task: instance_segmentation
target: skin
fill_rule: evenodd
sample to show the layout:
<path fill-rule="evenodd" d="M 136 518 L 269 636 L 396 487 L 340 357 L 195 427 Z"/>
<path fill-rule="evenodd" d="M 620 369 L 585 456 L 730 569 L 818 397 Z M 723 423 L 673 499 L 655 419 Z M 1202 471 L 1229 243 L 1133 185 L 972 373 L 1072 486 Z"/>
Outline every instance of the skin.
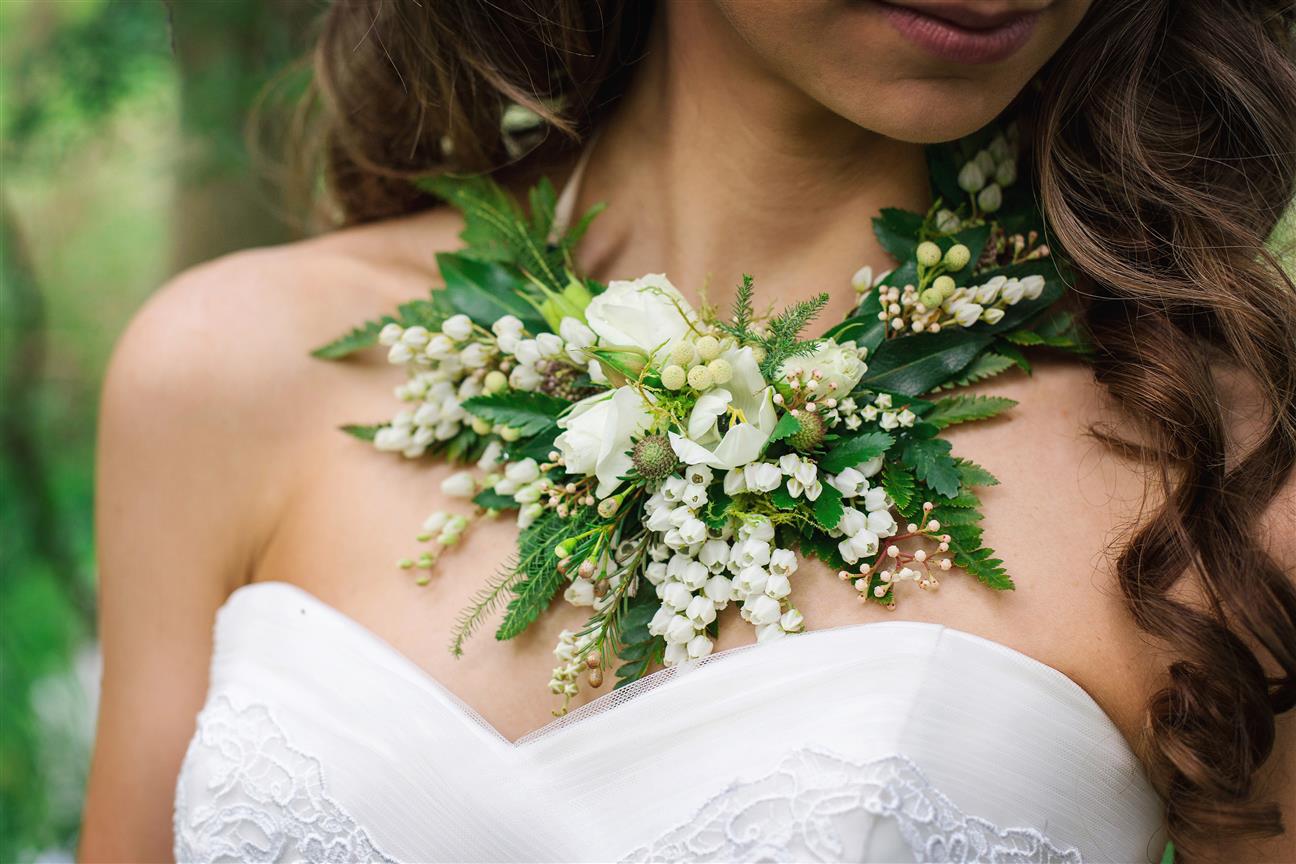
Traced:
<path fill-rule="evenodd" d="M 517 536 L 509 518 L 478 524 L 420 587 L 393 562 L 419 549 L 413 537 L 423 516 L 436 509 L 468 510 L 437 492 L 448 467 L 376 453 L 335 430 L 343 423 L 389 417 L 402 373 L 376 352 L 342 364 L 312 360 L 307 350 L 438 285 L 434 254 L 459 247 L 457 215 L 433 211 L 281 247 L 240 253 L 186 272 L 152 298 L 123 336 L 107 375 L 100 429 L 98 529 L 105 672 L 80 857 L 88 861 L 169 859 L 174 781 L 206 692 L 213 615 L 231 591 L 254 581 L 283 581 L 299 585 L 388 641 L 513 740 L 549 721 L 554 703 L 546 689 L 557 632 L 583 624 L 584 611 L 559 603 L 525 635 L 505 644 L 490 639 L 498 614 L 457 660 L 445 650 L 452 624 L 484 575 L 504 564 Z M 994 6 L 1044 10 L 1031 42 L 1013 58 L 990 66 L 957 68 L 920 54 L 866 7 L 832 2 L 785 4 L 717 0 L 667 4 L 634 84 L 592 154 L 579 204 L 611 203 L 581 246 L 580 265 L 603 280 L 665 270 L 691 299 L 727 304 L 741 272 L 755 273 L 760 298 L 780 304 L 830 289 L 829 321 L 850 308 L 849 275 L 864 261 L 884 268 L 887 257 L 864 227 L 881 206 L 927 207 L 920 142 L 956 137 L 987 123 L 1057 48 L 1085 13 L 1085 2 L 1002 2 Z M 1132 623 L 1111 575 L 1109 549 L 1145 505 L 1143 476 L 1084 434 L 1095 420 L 1128 428 L 1081 365 L 1041 359 L 1031 377 L 1011 372 L 978 389 L 1020 400 L 1010 417 L 949 431 L 956 453 L 986 466 L 1004 482 L 983 494 L 987 542 L 1008 562 L 1019 590 L 995 595 L 955 571 L 936 592 L 907 591 L 895 612 L 857 604 L 834 575 L 810 561 L 796 575 L 793 597 L 811 629 L 899 618 L 938 622 L 1006 644 L 1066 673 L 1091 694 L 1137 747 L 1142 712 L 1167 660 Z M 1267 783 L 1290 790 L 1293 723 L 1287 717 Z M 1286 839 L 1244 851 L 1220 848 L 1221 861 L 1296 858 Z M 718 650 L 749 643 L 754 632 L 729 609 L 723 615 Z M 1275 504 L 1258 528 L 1296 518 L 1295 492 Z M 1272 528 L 1277 553 L 1293 560 L 1290 538 Z M 577 704 L 607 690 L 585 689 Z"/>

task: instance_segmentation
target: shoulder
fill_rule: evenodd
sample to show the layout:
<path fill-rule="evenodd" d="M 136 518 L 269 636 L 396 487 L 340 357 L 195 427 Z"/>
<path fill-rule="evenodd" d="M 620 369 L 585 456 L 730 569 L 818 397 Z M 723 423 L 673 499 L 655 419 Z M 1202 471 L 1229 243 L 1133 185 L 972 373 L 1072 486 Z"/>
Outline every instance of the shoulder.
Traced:
<path fill-rule="evenodd" d="M 226 510 L 242 510 L 250 493 L 265 503 L 257 524 L 270 517 L 272 490 L 286 488 L 287 472 L 298 468 L 288 456 L 322 406 L 320 392 L 336 392 L 337 365 L 314 360 L 308 352 L 363 322 L 387 313 L 399 302 L 425 295 L 436 279 L 435 254 L 456 247 L 461 221 L 451 210 L 436 210 L 400 219 L 342 230 L 292 244 L 235 253 L 185 271 L 158 290 L 138 311 L 116 345 L 104 383 L 99 430 L 101 480 L 138 492 L 154 477 L 156 484 L 181 483 L 198 496 L 211 495 L 213 508 L 224 501 Z M 235 528 L 241 538 L 256 534 L 244 524 Z"/>

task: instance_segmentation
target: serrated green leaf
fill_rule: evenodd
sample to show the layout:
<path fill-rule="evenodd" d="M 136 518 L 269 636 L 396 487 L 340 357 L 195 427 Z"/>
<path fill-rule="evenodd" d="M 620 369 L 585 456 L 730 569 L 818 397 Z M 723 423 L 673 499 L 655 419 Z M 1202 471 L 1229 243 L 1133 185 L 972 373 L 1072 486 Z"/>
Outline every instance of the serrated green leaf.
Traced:
<path fill-rule="evenodd" d="M 945 331 L 934 334 L 918 334 L 884 341 L 869 358 L 867 371 L 858 388 L 886 391 L 909 396 L 920 396 L 956 378 L 992 340 L 991 336 L 970 331 Z"/>
<path fill-rule="evenodd" d="M 785 439 L 794 435 L 801 430 L 801 424 L 799 420 L 790 413 L 785 413 L 779 419 L 771 434 L 766 446 Z"/>
<path fill-rule="evenodd" d="M 572 404 L 568 401 L 537 392 L 511 390 L 499 393 L 476 396 L 466 400 L 461 404 L 465 410 L 494 424 L 507 426 L 516 429 L 522 437 L 532 436 L 553 425 L 556 418 Z"/>
<path fill-rule="evenodd" d="M 1040 345 L 1045 343 L 1045 339 L 1037 333 L 1030 330 L 1021 329 L 1003 333 L 1001 337 L 1016 345 L 1025 346 L 1033 346 Z"/>
<path fill-rule="evenodd" d="M 962 484 L 967 487 L 999 485 L 999 481 L 993 474 L 976 463 L 966 459 L 960 458 L 956 460 Z"/>
<path fill-rule="evenodd" d="M 718 529 L 722 528 L 728 519 L 728 511 L 733 499 L 724 492 L 721 484 L 715 484 L 708 491 L 708 499 L 700 514 L 700 518 L 709 528 Z"/>
<path fill-rule="evenodd" d="M 1005 356 L 1026 373 L 1030 374 L 1032 370 L 1031 364 L 1026 356 L 1016 347 L 1001 338 L 995 341 L 995 351 Z"/>
<path fill-rule="evenodd" d="M 1015 400 L 1004 397 L 978 395 L 956 395 L 938 399 L 931 410 L 923 415 L 923 419 L 941 428 L 945 428 L 956 424 L 990 418 L 1018 404 Z"/>
<path fill-rule="evenodd" d="M 883 488 L 903 515 L 908 515 L 916 490 L 916 481 L 911 471 L 899 463 L 889 460 L 884 463 L 881 475 Z"/>
<path fill-rule="evenodd" d="M 786 482 L 775 489 L 770 493 L 771 499 L 775 506 L 782 510 L 789 510 L 794 509 L 797 505 L 797 499 L 790 494 L 786 487 Z"/>
<path fill-rule="evenodd" d="M 958 526 L 974 525 L 983 519 L 983 514 L 974 508 L 960 508 L 939 506 L 930 511 L 930 518 L 936 519 L 941 525 L 943 530 Z"/>
<path fill-rule="evenodd" d="M 824 338 L 830 338 L 837 342 L 854 341 L 857 347 L 865 350 L 869 354 L 880 344 L 885 335 L 885 322 L 879 320 L 878 315 L 881 309 L 879 291 L 873 288 L 862 300 L 856 311 L 824 334 Z"/>
<path fill-rule="evenodd" d="M 992 351 L 986 351 L 975 359 L 963 372 L 959 377 L 949 383 L 935 389 L 940 390 L 947 390 L 952 388 L 966 386 L 1002 373 L 1016 365 L 1012 359 Z"/>
<path fill-rule="evenodd" d="M 960 492 L 960 481 L 957 465 L 949 454 L 951 447 L 950 442 L 937 438 L 911 439 L 903 445 L 901 456 L 906 465 L 914 469 L 916 477 L 930 488 L 946 498 L 954 498 Z"/>
<path fill-rule="evenodd" d="M 340 337 L 311 351 L 311 355 L 317 358 L 331 360 L 340 359 L 353 353 L 377 345 L 379 332 L 389 323 L 393 323 L 397 320 L 391 316 L 385 316 L 379 319 L 369 321 L 357 327 Z"/>
<path fill-rule="evenodd" d="M 856 467 L 885 453 L 895 442 L 894 437 L 884 432 L 870 431 L 859 435 L 834 442 L 825 455 L 818 460 L 820 469 L 829 473 L 838 473 L 848 468 Z"/>
<path fill-rule="evenodd" d="M 340 427 L 341 430 L 354 437 L 363 441 L 372 442 L 380 429 L 384 428 L 384 424 L 365 425 L 361 424 L 347 424 Z"/>
<path fill-rule="evenodd" d="M 817 524 L 826 530 L 832 530 L 836 528 L 844 512 L 843 497 L 841 492 L 831 485 L 823 484 L 819 497 L 813 503 L 813 510 Z"/>

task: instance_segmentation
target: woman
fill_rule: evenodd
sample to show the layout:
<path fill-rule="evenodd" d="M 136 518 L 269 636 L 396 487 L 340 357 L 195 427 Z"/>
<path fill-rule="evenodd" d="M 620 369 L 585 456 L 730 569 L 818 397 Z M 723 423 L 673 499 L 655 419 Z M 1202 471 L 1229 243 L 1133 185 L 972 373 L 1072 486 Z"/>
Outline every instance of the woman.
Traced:
<path fill-rule="evenodd" d="M 398 860 L 684 858 L 971 859 L 1016 849 L 1023 860 L 1157 860 L 1168 833 L 1187 860 L 1291 860 L 1296 748 L 1296 592 L 1291 581 L 1296 437 L 1296 294 L 1262 245 L 1296 186 L 1296 83 L 1287 3 L 1147 0 L 828 0 L 791 4 L 693 0 L 649 4 L 556 0 L 514 12 L 492 4 L 337 4 L 327 13 L 317 55 L 330 189 L 348 227 L 289 247 L 244 252 L 183 274 L 142 311 L 121 342 L 107 379 L 101 430 L 99 522 L 105 678 L 81 854 L 88 860 L 159 860 L 171 854 L 176 780 L 201 707 L 207 705 L 179 790 L 174 847 L 181 857 Z M 435 254 L 458 248 L 459 217 L 419 194 L 406 178 L 445 170 L 490 171 L 519 192 L 542 174 L 566 181 L 576 210 L 609 201 L 576 252 L 582 272 L 603 280 L 664 270 L 695 304 L 702 285 L 718 305 L 744 270 L 783 302 L 830 289 L 828 319 L 850 311 L 849 276 L 862 261 L 887 266 L 867 222 L 884 205 L 924 212 L 930 204 L 922 144 L 968 135 L 1008 111 L 1020 120 L 1055 237 L 1084 275 L 1077 289 L 1096 350 L 1092 367 L 1044 356 L 991 388 L 1020 402 L 1011 422 L 950 430 L 956 452 L 992 469 L 1004 482 L 985 496 L 987 536 L 1017 576 L 1018 591 L 996 597 L 957 577 L 893 612 L 839 602 L 841 585 L 809 561 L 797 576 L 798 605 L 812 629 L 890 621 L 797 639 L 829 660 L 801 673 L 816 689 L 762 677 L 764 648 L 726 655 L 710 671 L 510 744 L 547 724 L 552 704 L 530 682 L 548 676 L 554 637 L 584 620 L 581 610 L 557 607 L 519 640 L 473 644 L 459 660 L 443 651 L 452 620 L 488 571 L 506 564 L 517 530 L 501 521 L 470 534 L 421 589 L 387 571 L 407 542 L 409 514 L 454 506 L 435 492 L 451 468 L 380 458 L 335 431 L 342 423 L 387 412 L 392 371 L 378 362 L 322 364 L 306 352 L 351 325 L 424 293 L 437 276 Z M 512 102 L 545 116 L 549 135 L 531 150 L 500 134 L 499 115 Z M 882 738 L 897 742 L 888 762 L 845 759 Z M 752 641 L 749 629 L 728 627 L 717 651 Z M 902 657 L 914 633 L 940 644 Z"/>

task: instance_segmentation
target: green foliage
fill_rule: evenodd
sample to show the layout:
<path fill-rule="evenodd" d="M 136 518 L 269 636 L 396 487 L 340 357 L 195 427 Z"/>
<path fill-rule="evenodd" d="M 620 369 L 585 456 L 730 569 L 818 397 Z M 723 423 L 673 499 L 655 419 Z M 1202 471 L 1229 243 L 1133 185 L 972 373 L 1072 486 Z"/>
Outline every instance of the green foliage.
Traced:
<path fill-rule="evenodd" d="M 956 379 L 991 342 L 992 336 L 974 331 L 950 331 L 931 334 L 918 334 L 884 341 L 869 359 L 869 368 L 856 390 L 871 389 L 911 396 L 920 396 Z"/>
<path fill-rule="evenodd" d="M 940 391 L 969 385 L 1002 373 L 1016 365 L 1013 359 L 1002 354 L 996 353 L 991 350 L 981 354 L 964 369 L 962 373 L 949 382 L 933 389 Z"/>
<path fill-rule="evenodd" d="M 615 672 L 617 680 L 614 689 L 637 680 L 645 675 L 653 663 L 661 661 L 664 655 L 665 643 L 662 637 L 650 635 L 647 627 L 660 605 L 656 596 L 644 580 L 635 596 L 627 599 L 627 605 L 619 623 L 619 644 L 616 654 L 623 662 Z"/>
<path fill-rule="evenodd" d="M 515 269 L 504 263 L 480 260 L 462 252 L 458 253 L 437 253 L 436 260 L 445 286 L 443 290 L 450 306 L 456 311 L 467 315 L 478 326 L 488 328 L 501 317 L 511 314 L 519 318 L 525 327 L 533 333 L 543 332 L 549 328 L 544 319 L 538 312 L 538 301 L 529 299 L 527 282 Z"/>
<path fill-rule="evenodd" d="M 817 461 L 820 469 L 829 473 L 838 473 L 848 468 L 855 467 L 886 452 L 895 442 L 894 437 L 882 431 L 871 431 L 838 441 Z"/>
<path fill-rule="evenodd" d="M 923 421 L 944 428 L 961 423 L 991 418 L 1018 404 L 1015 400 L 1004 397 L 959 394 L 937 400 L 932 410 L 923 416 Z"/>
<path fill-rule="evenodd" d="M 511 390 L 498 393 L 475 396 L 461 403 L 465 411 L 496 424 L 514 428 L 524 437 L 535 435 L 553 425 L 553 419 L 570 407 L 571 403 L 565 400 L 537 392 Z"/>
<path fill-rule="evenodd" d="M 436 330 L 449 314 L 442 304 L 426 300 L 416 300 L 400 305 L 397 316 L 387 316 L 364 323 L 338 338 L 313 350 L 311 355 L 321 359 L 340 359 L 353 353 L 376 345 L 381 331 L 388 323 L 398 323 L 404 327 L 419 325 Z"/>
<path fill-rule="evenodd" d="M 917 479 L 944 497 L 952 498 L 960 492 L 960 477 L 957 464 L 950 455 L 951 445 L 948 441 L 935 437 L 925 438 L 914 437 L 904 442 L 901 452 L 902 462 L 914 470 Z"/>
<path fill-rule="evenodd" d="M 565 578 L 559 571 L 555 547 L 566 540 L 589 532 L 598 518 L 592 508 L 581 508 L 566 518 L 559 516 L 556 510 L 546 509 L 519 535 L 517 564 L 513 568 L 521 577 L 513 587 L 514 598 L 508 604 L 504 619 L 496 633 L 496 639 L 505 640 L 518 636 L 547 609 Z M 571 558 L 572 566 L 577 566 L 592 550 L 593 543 L 588 537 L 584 543 L 578 544 Z"/>
<path fill-rule="evenodd" d="M 511 496 L 498 493 L 489 488 L 480 492 L 472 499 L 474 504 L 483 508 L 500 511 L 517 509 L 518 505 L 515 499 Z"/>
<path fill-rule="evenodd" d="M 730 322 L 719 324 L 721 330 L 737 339 L 741 344 L 759 347 L 765 353 L 759 368 L 766 380 L 773 380 L 784 362 L 794 357 L 808 355 L 814 352 L 820 343 L 819 339 L 801 340 L 800 334 L 818 315 L 827 303 L 830 295 L 823 293 L 812 299 L 793 304 L 766 322 L 763 332 L 752 329 L 754 321 L 754 282 L 750 275 L 744 274 L 737 293 Z"/>
<path fill-rule="evenodd" d="M 464 644 L 499 605 L 522 576 L 521 572 L 513 568 L 504 568 L 494 575 L 474 593 L 468 605 L 459 613 L 452 631 L 450 650 L 455 657 L 462 656 Z"/>
<path fill-rule="evenodd" d="M 813 502 L 813 511 L 816 522 L 825 530 L 832 530 L 836 528 L 844 512 L 843 497 L 840 491 L 834 487 L 825 483 L 822 487 L 819 497 Z"/>
<path fill-rule="evenodd" d="M 794 435 L 801 430 L 801 424 L 799 420 L 789 412 L 782 415 L 779 419 L 765 447 L 786 439 Z"/>
<path fill-rule="evenodd" d="M 377 433 L 384 426 L 380 425 L 347 424 L 340 427 L 342 431 L 360 440 L 372 443 Z"/>
<path fill-rule="evenodd" d="M 914 257 L 924 219 L 922 214 L 911 212 L 896 208 L 884 208 L 879 216 L 873 218 L 872 222 L 875 235 L 882 246 L 897 262 L 902 262 Z"/>
<path fill-rule="evenodd" d="M 982 531 L 977 525 L 951 525 L 947 528 L 943 524 L 942 530 L 951 537 L 950 547 L 954 563 L 984 584 L 996 590 L 1010 590 L 1014 588 L 1014 584 L 1004 568 L 1002 560 L 994 557 L 995 553 L 990 548 L 982 546 Z"/>
<path fill-rule="evenodd" d="M 916 483 L 912 470 L 897 461 L 887 460 L 884 464 L 881 473 L 881 483 L 884 489 L 902 515 L 910 516 L 916 492 Z"/>
<path fill-rule="evenodd" d="M 824 334 L 824 338 L 829 338 L 840 343 L 846 341 L 854 341 L 858 347 L 864 349 L 871 354 L 883 340 L 885 336 L 885 322 L 878 319 L 878 314 L 881 310 L 879 290 L 873 289 L 862 300 L 856 311 Z"/>
<path fill-rule="evenodd" d="M 999 485 L 999 481 L 994 475 L 979 465 L 969 460 L 960 458 L 956 460 L 961 482 L 964 487 Z"/>

